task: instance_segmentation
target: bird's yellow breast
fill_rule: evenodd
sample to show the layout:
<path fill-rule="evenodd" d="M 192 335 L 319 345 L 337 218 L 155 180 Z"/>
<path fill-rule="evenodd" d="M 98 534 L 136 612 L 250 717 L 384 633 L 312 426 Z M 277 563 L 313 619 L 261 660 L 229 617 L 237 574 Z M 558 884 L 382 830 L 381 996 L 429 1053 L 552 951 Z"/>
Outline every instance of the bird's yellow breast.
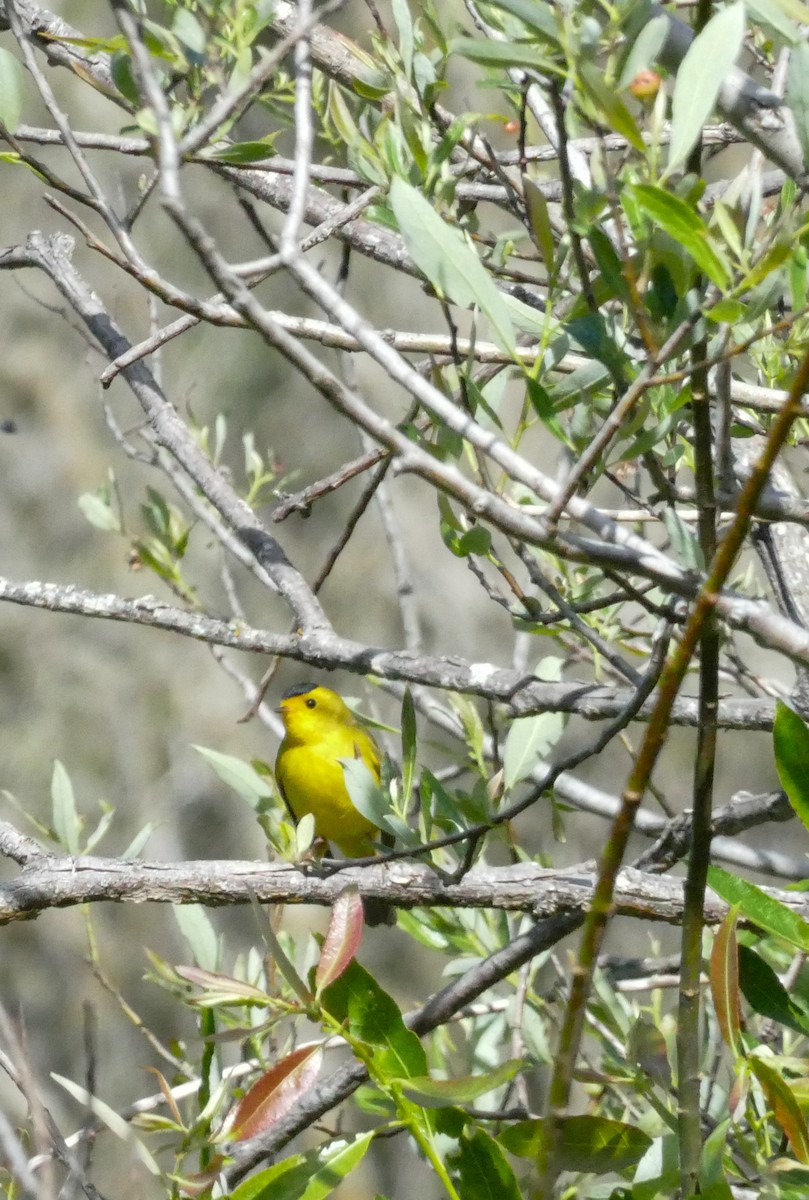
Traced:
<path fill-rule="evenodd" d="M 353 806 L 347 790 L 341 760 L 360 758 L 379 780 L 379 761 L 375 745 L 367 733 L 356 726 L 336 724 L 316 730 L 311 725 L 304 739 L 288 732 L 281 745 L 276 762 L 276 780 L 296 820 L 309 813 L 314 817 L 316 832 L 319 836 L 336 844 L 349 857 L 361 857 L 373 853 L 373 840 L 378 830 Z"/>

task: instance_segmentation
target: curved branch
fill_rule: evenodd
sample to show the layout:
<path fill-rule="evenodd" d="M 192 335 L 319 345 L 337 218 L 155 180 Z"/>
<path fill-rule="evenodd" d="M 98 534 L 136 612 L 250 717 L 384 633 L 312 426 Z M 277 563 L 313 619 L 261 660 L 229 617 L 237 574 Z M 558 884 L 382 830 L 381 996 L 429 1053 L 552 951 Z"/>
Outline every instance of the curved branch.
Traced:
<path fill-rule="evenodd" d="M 515 718 L 549 711 L 566 712 L 596 721 L 620 716 L 635 695 L 634 691 L 583 682 L 548 683 L 521 671 L 455 657 L 418 655 L 407 651 L 369 646 L 324 630 L 317 635 L 277 634 L 252 628 L 239 621 L 227 621 L 172 606 L 150 595 L 129 599 L 50 582 L 31 581 L 19 583 L 0 577 L 0 601 L 69 614 L 134 624 L 173 632 L 213 645 L 291 659 L 320 670 L 339 669 L 480 696 L 505 704 L 505 715 Z M 767 731 L 772 729 L 776 704 L 770 699 L 737 698 L 720 701 L 719 723 L 722 728 Z M 698 719 L 696 700 L 686 697 L 677 699 L 672 718 L 674 724 L 696 726 Z M 637 719 L 647 720 L 654 702 L 650 697 L 637 713 Z"/>

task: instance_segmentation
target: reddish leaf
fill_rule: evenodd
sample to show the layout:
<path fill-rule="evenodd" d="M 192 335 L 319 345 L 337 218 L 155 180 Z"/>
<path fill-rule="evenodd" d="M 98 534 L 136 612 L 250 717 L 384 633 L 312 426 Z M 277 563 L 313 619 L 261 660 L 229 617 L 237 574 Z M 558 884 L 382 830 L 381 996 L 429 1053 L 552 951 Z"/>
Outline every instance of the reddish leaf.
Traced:
<path fill-rule="evenodd" d="M 765 1094 L 776 1121 L 786 1135 L 797 1159 L 804 1164 L 809 1164 L 809 1133 L 806 1122 L 796 1098 L 786 1081 L 768 1064 L 755 1055 L 750 1058 L 750 1065 Z"/>
<path fill-rule="evenodd" d="M 361 941 L 364 925 L 363 904 L 356 887 L 350 886 L 339 895 L 333 906 L 328 929 L 315 975 L 316 993 L 318 997 L 326 987 L 342 975 L 356 954 Z"/>
<path fill-rule="evenodd" d="M 724 1040 L 736 1058 L 742 1054 L 738 951 L 736 931 L 739 908 L 735 905 L 729 912 L 716 933 L 710 959 L 710 980 L 717 1020 Z"/>
<path fill-rule="evenodd" d="M 185 1129 L 185 1124 L 180 1113 L 175 1100 L 174 1095 L 167 1081 L 161 1072 L 156 1067 L 146 1066 L 145 1070 L 152 1073 L 156 1076 L 162 1094 L 167 1106 L 179 1128 Z"/>
<path fill-rule="evenodd" d="M 323 1057 L 322 1045 L 299 1047 L 261 1076 L 240 1101 L 233 1116 L 233 1140 L 240 1141 L 253 1137 L 270 1127 L 287 1113 L 314 1082 L 321 1068 Z"/>

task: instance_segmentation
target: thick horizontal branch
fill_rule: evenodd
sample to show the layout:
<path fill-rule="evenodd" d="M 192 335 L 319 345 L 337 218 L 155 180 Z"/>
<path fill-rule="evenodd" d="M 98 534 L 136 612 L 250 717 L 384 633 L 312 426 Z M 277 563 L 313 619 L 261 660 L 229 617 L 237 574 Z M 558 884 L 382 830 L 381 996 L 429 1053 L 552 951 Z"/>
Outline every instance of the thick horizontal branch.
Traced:
<path fill-rule="evenodd" d="M 407 651 L 368 646 L 325 631 L 318 635 L 274 634 L 237 622 L 214 618 L 165 604 L 152 595 L 129 600 L 113 594 L 99 594 L 70 585 L 33 581 L 19 583 L 0 577 L 0 601 L 62 613 L 142 625 L 228 648 L 286 658 L 320 670 L 337 669 L 485 697 L 502 703 L 513 718 L 551 711 L 565 712 L 593 720 L 611 719 L 625 711 L 633 695 L 629 690 L 582 682 L 547 683 L 530 674 L 484 662 L 470 662 L 457 657 L 417 655 Z M 772 699 L 730 698 L 720 701 L 719 723 L 722 728 L 770 731 L 776 708 Z M 672 723 L 696 727 L 698 721 L 697 700 L 682 696 L 674 706 Z M 640 708 L 637 719 L 646 720 L 653 704 L 652 697 Z"/>
<path fill-rule="evenodd" d="M 0 885 L 0 923 L 26 918 L 49 909 L 102 901 L 221 905 L 248 903 L 254 897 L 264 903 L 331 905 L 349 884 L 355 884 L 364 898 L 381 899 L 400 907 L 443 906 L 486 908 L 528 912 L 539 918 L 586 912 L 592 897 L 596 869 L 590 864 L 563 870 L 548 870 L 530 863 L 473 869 L 459 882 L 446 882 L 428 865 L 402 861 L 344 868 L 328 876 L 305 872 L 289 864 L 237 861 L 149 862 L 107 858 L 44 855 L 28 861 L 17 879 Z M 683 915 L 683 880 L 627 869 L 621 873 L 615 896 L 616 913 L 648 920 L 679 923 Z M 770 890 L 781 902 L 809 918 L 809 901 L 800 894 Z M 705 920 L 713 925 L 723 919 L 728 906 L 709 892 L 705 908 Z"/>

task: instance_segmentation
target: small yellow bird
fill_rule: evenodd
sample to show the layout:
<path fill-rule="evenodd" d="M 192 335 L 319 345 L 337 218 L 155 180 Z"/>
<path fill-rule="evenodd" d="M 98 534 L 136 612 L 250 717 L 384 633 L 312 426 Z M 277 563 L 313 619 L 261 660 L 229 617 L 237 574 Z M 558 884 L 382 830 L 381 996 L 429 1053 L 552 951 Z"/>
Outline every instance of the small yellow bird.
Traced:
<path fill-rule="evenodd" d="M 381 754 L 371 734 L 358 723 L 351 711 L 339 695 L 326 687 L 306 684 L 293 688 L 283 695 L 279 709 L 286 731 L 275 761 L 275 778 L 283 798 L 295 822 L 310 812 L 314 816 L 316 834 L 327 841 L 335 843 L 346 857 L 365 857 L 375 853 L 379 829 L 353 806 L 346 786 L 342 760 L 360 759 L 379 783 Z M 380 901 L 365 902 L 367 924 L 387 923 L 393 918 L 389 906 Z"/>

